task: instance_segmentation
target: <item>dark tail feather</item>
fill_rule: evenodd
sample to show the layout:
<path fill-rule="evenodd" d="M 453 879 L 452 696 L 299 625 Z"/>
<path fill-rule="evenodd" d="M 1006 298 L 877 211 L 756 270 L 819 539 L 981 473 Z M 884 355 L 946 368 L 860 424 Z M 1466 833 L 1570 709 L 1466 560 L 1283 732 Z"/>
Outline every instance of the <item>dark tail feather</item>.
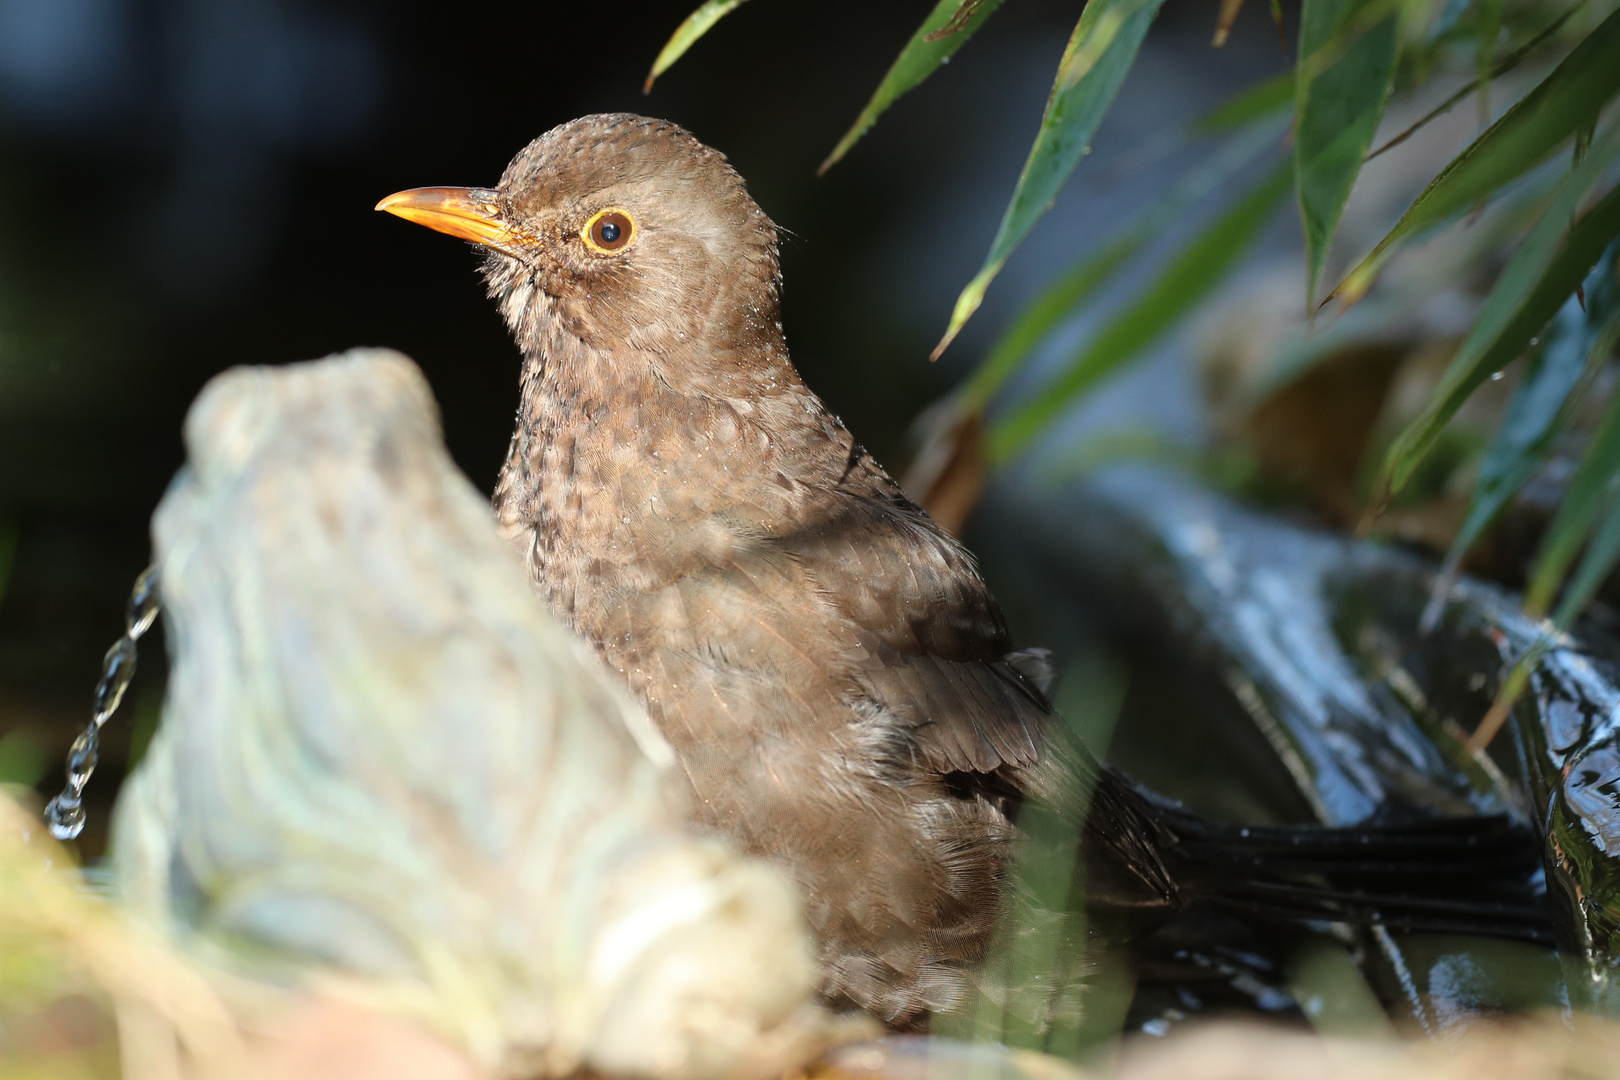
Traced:
<path fill-rule="evenodd" d="M 1351 922 L 1360 925 L 1382 925 L 1398 931 L 1483 936 L 1552 945 L 1556 942 L 1544 905 L 1534 900 L 1518 902 L 1509 900 L 1447 901 L 1394 893 L 1355 892 L 1277 883 L 1253 882 L 1218 891 L 1202 899 L 1217 907 L 1291 921 Z"/>
<path fill-rule="evenodd" d="M 1539 847 L 1532 832 L 1502 816 L 1434 819 L 1364 827 L 1237 827 L 1206 822 L 1177 807 L 1159 805 L 1158 823 L 1173 836 L 1171 872 L 1185 900 L 1291 920 L 1348 922 L 1413 931 L 1481 935 L 1552 944 L 1553 938 L 1540 871 Z"/>

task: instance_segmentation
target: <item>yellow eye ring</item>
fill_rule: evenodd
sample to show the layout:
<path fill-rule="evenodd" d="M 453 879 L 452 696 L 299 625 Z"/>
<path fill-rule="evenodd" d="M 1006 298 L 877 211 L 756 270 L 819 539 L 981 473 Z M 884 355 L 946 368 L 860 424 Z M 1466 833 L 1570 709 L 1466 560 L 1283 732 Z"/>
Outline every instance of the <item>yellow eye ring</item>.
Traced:
<path fill-rule="evenodd" d="M 609 207 L 596 212 L 583 226 L 580 234 L 587 247 L 601 254 L 617 254 L 632 244 L 637 231 L 634 219 L 628 211 L 617 207 Z"/>

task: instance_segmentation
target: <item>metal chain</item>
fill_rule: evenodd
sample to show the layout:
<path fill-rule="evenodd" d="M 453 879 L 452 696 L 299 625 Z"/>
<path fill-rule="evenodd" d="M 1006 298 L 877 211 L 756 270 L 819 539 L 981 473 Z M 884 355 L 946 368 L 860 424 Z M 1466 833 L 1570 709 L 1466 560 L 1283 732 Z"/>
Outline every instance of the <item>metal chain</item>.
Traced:
<path fill-rule="evenodd" d="M 119 706 L 136 670 L 137 652 L 136 643 L 150 627 L 159 612 L 158 575 L 156 565 L 149 567 L 137 578 L 126 609 L 125 634 L 105 653 L 101 675 L 94 693 L 92 722 L 73 742 L 67 757 L 65 788 L 45 808 L 44 819 L 55 837 L 62 840 L 76 838 L 84 828 L 86 817 L 82 802 L 83 791 L 98 762 L 100 728 Z"/>

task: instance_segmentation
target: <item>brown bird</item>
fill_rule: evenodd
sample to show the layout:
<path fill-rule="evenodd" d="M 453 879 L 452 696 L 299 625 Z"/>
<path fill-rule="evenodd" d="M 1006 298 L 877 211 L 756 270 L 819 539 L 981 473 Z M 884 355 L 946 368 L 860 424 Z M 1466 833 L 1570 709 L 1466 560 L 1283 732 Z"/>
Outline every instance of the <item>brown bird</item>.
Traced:
<path fill-rule="evenodd" d="M 1097 764 L 1053 716 L 1030 653 L 1018 653 L 970 554 L 911 501 L 801 379 L 790 360 L 779 315 L 777 230 L 722 155 L 668 122 L 620 114 L 587 117 L 553 129 L 517 154 L 494 189 L 424 188 L 388 196 L 377 208 L 482 245 L 487 284 L 523 352 L 519 422 L 493 499 L 502 527 L 528 564 L 536 590 L 623 677 L 673 745 L 707 822 L 794 873 L 821 944 L 825 993 L 903 1025 L 962 1002 L 1008 894 L 1009 860 L 1021 810 L 1034 798 L 1079 827 L 1091 923 L 1130 932 L 1200 896 L 1295 917 L 1321 914 L 1337 894 L 1300 882 L 1295 870 L 1329 870 L 1344 878 L 1444 859 L 1455 873 L 1458 830 L 1471 829 L 1477 865 L 1500 877 L 1527 870 L 1522 834 L 1499 821 L 1432 826 L 1414 833 L 1226 829 L 1207 824 Z M 1406 910 L 1385 898 L 1376 917 L 1519 932 L 1538 918 L 1519 902 Z"/>

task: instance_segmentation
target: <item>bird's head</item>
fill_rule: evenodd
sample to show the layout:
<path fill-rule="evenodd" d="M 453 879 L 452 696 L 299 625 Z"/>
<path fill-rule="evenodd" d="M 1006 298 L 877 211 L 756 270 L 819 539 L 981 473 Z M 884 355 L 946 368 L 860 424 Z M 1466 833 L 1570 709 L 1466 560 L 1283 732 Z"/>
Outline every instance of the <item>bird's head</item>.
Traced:
<path fill-rule="evenodd" d="M 554 128 L 527 146 L 512 160 L 495 188 L 418 188 L 384 198 L 376 208 L 484 246 L 488 253 L 483 272 L 512 330 L 525 350 L 542 351 L 555 334 L 566 333 L 598 349 L 669 355 L 731 351 L 779 334 L 777 232 L 725 158 L 674 124 L 627 114 L 588 116 Z"/>

